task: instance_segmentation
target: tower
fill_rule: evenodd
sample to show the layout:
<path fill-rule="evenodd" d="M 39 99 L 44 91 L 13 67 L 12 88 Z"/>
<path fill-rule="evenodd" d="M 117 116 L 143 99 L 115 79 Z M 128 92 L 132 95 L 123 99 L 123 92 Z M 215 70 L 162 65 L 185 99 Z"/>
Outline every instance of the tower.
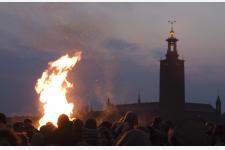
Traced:
<path fill-rule="evenodd" d="M 111 104 L 109 96 L 107 100 L 106 106 L 110 106 Z"/>
<path fill-rule="evenodd" d="M 138 93 L 138 104 L 142 103 L 141 102 L 140 90 Z"/>
<path fill-rule="evenodd" d="M 219 91 L 218 94 L 216 102 L 216 111 L 220 116 L 221 114 L 221 101 L 219 95 Z"/>
<path fill-rule="evenodd" d="M 181 114 L 184 109 L 185 99 L 185 88 L 184 67 L 184 60 L 180 59 L 178 53 L 177 48 L 177 44 L 178 40 L 173 29 L 173 25 L 176 21 L 169 21 L 171 24 L 171 31 L 169 32 L 169 36 L 166 40 L 168 43 L 168 47 L 165 59 L 161 59 L 160 62 L 160 93 L 159 97 L 160 101 L 160 107 L 164 115 L 165 113 L 167 117 L 172 116 L 172 117 L 176 117 Z"/>

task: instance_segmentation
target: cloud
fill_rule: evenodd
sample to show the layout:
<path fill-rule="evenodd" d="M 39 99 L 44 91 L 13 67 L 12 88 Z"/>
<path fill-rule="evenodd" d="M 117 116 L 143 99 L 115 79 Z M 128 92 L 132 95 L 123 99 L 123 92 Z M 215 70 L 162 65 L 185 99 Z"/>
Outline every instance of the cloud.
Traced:
<path fill-rule="evenodd" d="M 132 50 L 136 50 L 138 49 L 138 45 L 137 44 L 128 42 L 124 40 L 113 38 L 111 39 L 106 40 L 103 44 L 103 46 L 112 50 L 122 51 L 124 50 L 128 50 L 127 52 L 131 51 Z"/>

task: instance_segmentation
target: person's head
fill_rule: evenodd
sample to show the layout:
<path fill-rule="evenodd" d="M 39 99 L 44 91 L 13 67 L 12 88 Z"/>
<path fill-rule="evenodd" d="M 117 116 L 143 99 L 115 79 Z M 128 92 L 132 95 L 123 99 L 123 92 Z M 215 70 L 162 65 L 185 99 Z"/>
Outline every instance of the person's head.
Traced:
<path fill-rule="evenodd" d="M 153 118 L 152 127 L 157 128 L 159 128 L 161 125 L 161 118 L 158 116 L 156 116 Z"/>
<path fill-rule="evenodd" d="M 52 122 L 47 122 L 45 126 L 47 130 L 54 130 L 56 128 Z"/>
<path fill-rule="evenodd" d="M 73 128 L 76 129 L 82 129 L 84 125 L 83 121 L 80 119 L 75 119 L 73 122 Z"/>
<path fill-rule="evenodd" d="M 6 118 L 5 114 L 1 113 L 0 114 L 0 128 L 3 127 L 5 127 L 7 122 L 6 119 Z"/>
<path fill-rule="evenodd" d="M 46 135 L 52 132 L 53 132 L 56 127 L 50 122 L 47 122 L 49 123 L 45 123 L 47 124 L 40 127 L 40 132 L 44 135 Z"/>
<path fill-rule="evenodd" d="M 69 117 L 65 114 L 63 114 L 59 116 L 58 119 L 58 123 L 57 121 L 58 128 L 60 128 L 67 127 L 70 123 Z"/>
<path fill-rule="evenodd" d="M 138 126 L 138 118 L 137 114 L 131 111 L 128 111 L 125 115 L 123 121 L 123 122 L 128 124 L 130 128 L 133 128 Z"/>
<path fill-rule="evenodd" d="M 91 118 L 92 119 L 88 119 L 85 123 L 85 127 L 89 129 L 96 129 L 97 128 L 97 124 L 95 119 Z"/>
<path fill-rule="evenodd" d="M 78 142 L 83 140 L 82 130 L 84 125 L 82 120 L 78 119 L 74 119 L 76 120 L 73 120 L 73 137 L 74 141 Z"/>
<path fill-rule="evenodd" d="M 17 137 L 9 130 L 5 129 L 0 129 L 0 146 L 17 146 L 19 142 L 18 141 Z"/>
<path fill-rule="evenodd" d="M 36 132 L 37 132 L 37 131 L 32 124 L 32 121 L 29 119 L 25 119 L 23 122 L 24 126 L 24 130 L 27 134 L 28 138 L 29 136 L 29 141 L 31 139 L 33 134 Z"/>
<path fill-rule="evenodd" d="M 45 134 L 46 130 L 46 125 L 42 125 L 39 130 L 42 134 Z"/>
<path fill-rule="evenodd" d="M 17 122 L 13 124 L 13 130 L 16 132 L 24 132 L 24 124 L 21 122 Z"/>

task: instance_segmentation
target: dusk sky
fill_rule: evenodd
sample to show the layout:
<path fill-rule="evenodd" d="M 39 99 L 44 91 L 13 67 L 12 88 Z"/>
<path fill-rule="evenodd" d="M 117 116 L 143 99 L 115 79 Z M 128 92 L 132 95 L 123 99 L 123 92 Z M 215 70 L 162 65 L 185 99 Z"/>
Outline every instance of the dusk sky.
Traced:
<path fill-rule="evenodd" d="M 225 112 L 225 3 L 0 3 L 0 112 L 4 112 L 8 115 L 37 115 L 39 112 L 39 103 L 38 96 L 35 92 L 34 87 L 37 80 L 47 67 L 49 61 L 53 61 L 68 52 L 75 52 L 77 48 L 83 51 L 83 58 L 75 67 L 70 75 L 75 87 L 72 95 L 70 99 L 75 104 L 86 103 L 98 110 L 104 108 L 108 96 L 113 103 L 132 103 L 137 102 L 138 90 L 141 90 L 141 99 L 145 102 L 159 101 L 159 60 L 165 57 L 167 46 L 166 39 L 170 30 L 169 19 L 176 19 L 176 23 L 174 27 L 178 41 L 178 53 L 185 61 L 186 102 L 203 103 L 211 104 L 214 108 L 218 89 L 222 104 L 222 111 Z"/>

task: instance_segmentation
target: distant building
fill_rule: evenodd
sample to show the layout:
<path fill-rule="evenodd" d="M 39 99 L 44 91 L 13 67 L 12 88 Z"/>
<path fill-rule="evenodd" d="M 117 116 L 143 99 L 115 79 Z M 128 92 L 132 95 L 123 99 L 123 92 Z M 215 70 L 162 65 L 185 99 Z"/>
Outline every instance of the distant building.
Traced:
<path fill-rule="evenodd" d="M 178 54 L 177 47 L 177 43 L 178 39 L 177 39 L 172 25 L 169 36 L 166 40 L 168 43 L 168 47 L 165 59 L 160 60 L 160 87 L 159 102 L 143 103 L 141 101 L 140 91 L 138 94 L 138 98 L 137 103 L 129 104 L 123 104 L 115 105 L 111 103 L 109 99 L 107 101 L 107 106 L 105 110 L 106 111 L 112 110 L 112 112 L 118 112 L 113 116 L 116 117 L 120 116 L 128 111 L 133 111 L 139 114 L 140 119 L 143 124 L 148 124 L 151 120 L 153 116 L 161 116 L 164 120 L 168 120 L 179 121 L 200 119 L 202 120 L 214 122 L 220 122 L 222 117 L 221 116 L 221 102 L 219 96 L 216 101 L 216 109 L 209 104 L 191 103 L 185 103 L 185 81 L 184 64 L 184 60 L 180 59 Z"/>
<path fill-rule="evenodd" d="M 172 26 L 169 36 L 166 40 L 168 43 L 168 47 L 166 57 L 165 59 L 160 60 L 160 89 L 159 102 L 161 110 L 161 115 L 165 116 L 165 117 L 174 119 L 177 118 L 182 117 L 183 112 L 185 108 L 185 93 L 184 64 L 184 60 L 179 59 L 179 56 L 177 50 L 177 43 L 178 39 L 177 39 Z"/>

